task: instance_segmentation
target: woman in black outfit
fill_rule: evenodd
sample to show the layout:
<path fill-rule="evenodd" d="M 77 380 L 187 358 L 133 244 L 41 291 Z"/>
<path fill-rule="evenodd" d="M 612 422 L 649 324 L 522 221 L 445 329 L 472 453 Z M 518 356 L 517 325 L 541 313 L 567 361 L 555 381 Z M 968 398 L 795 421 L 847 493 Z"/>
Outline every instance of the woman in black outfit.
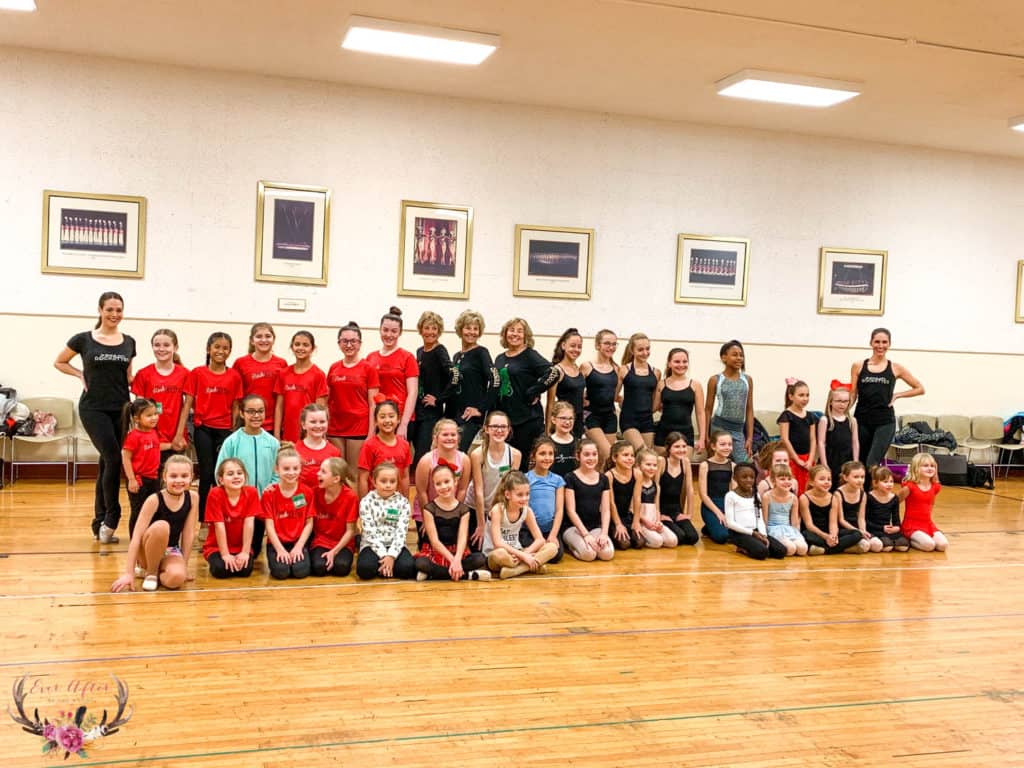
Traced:
<path fill-rule="evenodd" d="M 79 403 L 79 415 L 82 424 L 99 454 L 92 531 L 94 538 L 105 544 L 118 543 L 119 539 L 114 535 L 121 516 L 121 508 L 119 499 L 121 471 L 121 415 L 123 407 L 130 400 L 129 387 L 132 376 L 131 366 L 136 350 L 134 338 L 119 331 L 124 306 L 122 297 L 117 292 L 105 292 L 99 298 L 99 318 L 93 330 L 79 333 L 71 337 L 53 364 L 61 372 L 81 380 L 83 388 Z M 78 354 L 82 359 L 82 370 L 76 368 L 69 363 Z"/>
<path fill-rule="evenodd" d="M 446 416 L 452 419 L 460 426 L 460 450 L 466 453 L 482 426 L 484 416 L 493 406 L 500 384 L 491 356 L 487 348 L 477 344 L 484 330 L 484 319 L 477 311 L 465 310 L 455 320 L 455 331 L 462 343 L 461 349 L 453 356 L 453 391 L 446 404 Z"/>
<path fill-rule="evenodd" d="M 452 391 L 452 362 L 445 346 L 438 341 L 443 331 L 443 319 L 436 312 L 426 311 L 421 316 L 417 324 L 417 329 L 424 343 L 416 352 L 416 359 L 419 371 L 418 392 L 415 409 L 415 419 L 412 423 L 412 445 L 414 452 L 413 467 L 418 466 L 419 459 L 432 449 L 434 425 L 442 418 L 446 401 Z"/>

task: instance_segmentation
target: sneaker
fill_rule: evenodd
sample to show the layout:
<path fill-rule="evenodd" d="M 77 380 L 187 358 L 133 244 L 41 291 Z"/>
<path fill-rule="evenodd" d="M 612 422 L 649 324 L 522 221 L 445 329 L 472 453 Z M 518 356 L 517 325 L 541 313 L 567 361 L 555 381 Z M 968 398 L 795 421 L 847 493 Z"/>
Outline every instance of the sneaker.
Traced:
<path fill-rule="evenodd" d="M 98 537 L 99 542 L 103 544 L 115 544 L 119 543 L 119 538 L 115 534 L 115 529 L 107 526 L 105 525 L 101 525 Z"/>
<path fill-rule="evenodd" d="M 487 581 L 492 579 L 492 575 L 490 571 L 485 569 L 472 570 L 469 575 L 469 580 L 474 580 Z"/>
<path fill-rule="evenodd" d="M 421 582 L 423 581 L 427 581 L 429 577 L 427 573 L 421 571 L 416 574 L 416 580 Z"/>
<path fill-rule="evenodd" d="M 150 574 L 145 577 L 141 588 L 145 591 L 156 591 L 159 584 L 158 576 L 155 574 Z"/>

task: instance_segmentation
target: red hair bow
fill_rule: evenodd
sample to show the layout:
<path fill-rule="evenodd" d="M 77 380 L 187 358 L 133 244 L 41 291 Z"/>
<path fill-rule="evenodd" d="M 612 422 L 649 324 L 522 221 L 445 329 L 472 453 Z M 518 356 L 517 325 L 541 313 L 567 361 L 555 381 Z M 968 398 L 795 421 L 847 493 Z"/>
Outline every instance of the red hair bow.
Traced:
<path fill-rule="evenodd" d="M 836 379 L 832 379 L 830 386 L 830 390 L 834 391 L 839 389 L 851 390 L 851 384 L 842 382 Z"/>
<path fill-rule="evenodd" d="M 388 398 L 382 393 L 379 392 L 373 396 L 374 404 L 379 404 L 385 402 Z"/>
<path fill-rule="evenodd" d="M 444 466 L 450 469 L 454 474 L 458 474 L 461 470 L 461 466 L 457 465 L 454 463 L 448 461 L 442 457 L 438 457 L 437 466 Z"/>

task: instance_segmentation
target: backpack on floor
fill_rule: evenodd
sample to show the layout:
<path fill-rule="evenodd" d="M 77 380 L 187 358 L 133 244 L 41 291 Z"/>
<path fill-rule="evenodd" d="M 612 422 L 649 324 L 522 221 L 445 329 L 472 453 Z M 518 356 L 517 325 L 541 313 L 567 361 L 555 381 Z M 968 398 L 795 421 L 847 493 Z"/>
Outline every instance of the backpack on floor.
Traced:
<path fill-rule="evenodd" d="M 990 467 L 978 466 L 972 463 L 967 463 L 967 478 L 969 487 L 983 487 L 990 490 L 994 489 L 994 480 L 992 471 Z"/>

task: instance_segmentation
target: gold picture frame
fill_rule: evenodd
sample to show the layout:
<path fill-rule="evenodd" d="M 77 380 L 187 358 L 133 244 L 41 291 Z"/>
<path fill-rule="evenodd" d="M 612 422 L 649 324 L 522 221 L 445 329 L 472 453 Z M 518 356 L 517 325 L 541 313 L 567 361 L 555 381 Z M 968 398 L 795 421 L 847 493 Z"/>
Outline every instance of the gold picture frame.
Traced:
<path fill-rule="evenodd" d="M 331 190 L 325 187 L 265 181 L 258 181 L 257 189 L 254 280 L 265 282 L 327 286 L 328 281 Z"/>
<path fill-rule="evenodd" d="M 516 225 L 513 278 L 513 295 L 521 296 L 586 300 L 591 298 L 592 274 L 595 229 L 530 225 Z"/>
<path fill-rule="evenodd" d="M 51 274 L 82 275 L 140 279 L 144 278 L 147 199 L 137 196 L 43 190 L 41 272 Z"/>
<path fill-rule="evenodd" d="M 1015 308 L 1015 323 L 1024 323 L 1024 307 L 1022 307 L 1022 288 L 1024 288 L 1024 260 L 1018 260 L 1017 265 L 1016 297 Z"/>
<path fill-rule="evenodd" d="M 885 295 L 888 251 L 882 250 L 822 247 L 820 251 L 819 268 L 819 283 L 817 313 L 822 314 L 834 314 L 876 316 L 884 315 L 885 308 Z"/>
<path fill-rule="evenodd" d="M 469 299 L 473 224 L 473 207 L 417 201 L 402 200 L 401 207 L 397 294 L 401 295 L 451 299 Z"/>
<path fill-rule="evenodd" d="M 675 290 L 675 303 L 688 303 L 745 306 L 747 301 L 750 247 L 750 240 L 746 238 L 688 234 L 679 234 L 677 242 L 677 256 Z"/>

